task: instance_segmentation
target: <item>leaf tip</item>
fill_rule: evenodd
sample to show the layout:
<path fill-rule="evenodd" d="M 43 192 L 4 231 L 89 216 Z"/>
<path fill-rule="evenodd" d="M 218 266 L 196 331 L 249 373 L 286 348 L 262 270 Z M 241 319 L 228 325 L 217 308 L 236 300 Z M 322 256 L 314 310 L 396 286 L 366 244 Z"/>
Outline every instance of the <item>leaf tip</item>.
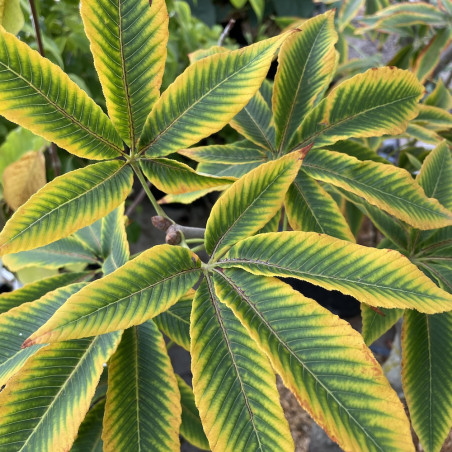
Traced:
<path fill-rule="evenodd" d="M 35 341 L 30 336 L 29 338 L 25 340 L 21 346 L 21 349 L 24 349 L 29 347 L 35 345 Z"/>

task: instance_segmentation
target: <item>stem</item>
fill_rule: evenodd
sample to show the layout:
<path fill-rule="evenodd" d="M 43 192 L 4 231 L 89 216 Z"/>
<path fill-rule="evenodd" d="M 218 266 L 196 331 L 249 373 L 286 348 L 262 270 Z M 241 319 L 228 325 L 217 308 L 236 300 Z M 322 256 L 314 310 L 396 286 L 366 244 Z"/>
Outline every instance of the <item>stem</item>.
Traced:
<path fill-rule="evenodd" d="M 199 245 L 191 249 L 191 251 L 196 253 L 197 252 L 204 250 L 205 250 L 205 246 L 206 245 L 203 244 Z"/>
<path fill-rule="evenodd" d="M 131 165 L 137 176 L 144 190 L 147 195 L 149 200 L 154 208 L 154 209 L 158 215 L 166 218 L 173 223 L 175 222 L 170 219 L 157 202 L 150 189 L 140 169 L 135 162 L 131 162 Z"/>
<path fill-rule="evenodd" d="M 43 58 L 45 56 L 45 52 L 43 44 L 37 12 L 35 5 L 34 0 L 29 0 L 33 24 L 35 31 L 36 39 L 39 52 Z M 50 143 L 49 150 L 50 157 L 55 177 L 59 176 L 61 173 L 61 163 L 58 156 L 57 149 L 55 143 Z"/>
<path fill-rule="evenodd" d="M 235 23 L 236 22 L 235 19 L 230 19 L 228 23 L 219 37 L 217 45 L 220 46 L 222 46 L 225 39 L 228 35 L 230 31 L 230 30 Z"/>
<path fill-rule="evenodd" d="M 186 243 L 189 244 L 203 243 L 204 241 L 204 239 L 200 238 L 190 238 L 192 239 L 188 238 L 190 239 L 186 239 Z"/>

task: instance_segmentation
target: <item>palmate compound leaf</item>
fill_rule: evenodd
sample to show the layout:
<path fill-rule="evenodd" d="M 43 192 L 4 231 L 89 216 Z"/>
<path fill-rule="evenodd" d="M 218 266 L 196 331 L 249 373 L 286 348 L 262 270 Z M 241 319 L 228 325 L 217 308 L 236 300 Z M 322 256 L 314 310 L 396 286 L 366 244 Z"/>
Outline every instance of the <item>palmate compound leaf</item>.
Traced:
<path fill-rule="evenodd" d="M 262 234 L 241 241 L 231 248 L 228 252 L 217 264 L 222 267 L 239 267 L 257 275 L 292 277 L 304 280 L 329 290 L 337 290 L 354 297 L 361 302 L 377 307 L 414 309 L 426 313 L 438 313 L 452 310 L 452 296 L 439 288 L 405 257 L 396 251 L 387 249 L 375 249 L 336 239 L 326 235 L 310 232 L 284 232 Z"/>
<path fill-rule="evenodd" d="M 372 205 L 376 206 L 411 225 L 420 229 L 432 229 L 452 224 L 452 213 L 441 205 L 436 199 L 427 198 L 421 186 L 414 180 L 406 170 L 391 165 L 368 161 L 362 162 L 351 156 L 329 150 L 315 149 L 309 152 L 303 162 L 303 170 L 309 175 L 314 178 L 341 188 L 363 198 Z"/>
<path fill-rule="evenodd" d="M 360 335 L 347 323 L 277 279 L 253 275 L 240 269 L 228 269 L 216 273 L 214 277 L 216 292 L 221 301 L 232 309 L 252 337 L 268 356 L 275 370 L 281 375 L 286 386 L 292 390 L 302 405 L 336 442 L 346 451 L 414 451 L 409 425 L 402 404 L 384 376 L 382 369 L 364 344 Z"/>
<path fill-rule="evenodd" d="M 134 325 L 138 325 L 168 309 L 192 287 L 200 277 L 200 259 L 186 248 L 167 245 L 158 245 L 147 250 L 112 273 L 93 282 L 69 299 L 42 328 L 37 331 L 24 343 L 25 347 L 38 343 L 54 342 L 90 336 L 128 328 Z"/>
<path fill-rule="evenodd" d="M 54 179 L 33 196 L 22 206 L 15 213 L 7 223 L 0 234 L 0 255 L 32 249 L 52 242 L 67 236 L 81 228 L 92 223 L 101 218 L 121 204 L 130 192 L 133 180 L 131 168 L 120 161 L 108 161 L 97 163 L 65 174 Z"/>
<path fill-rule="evenodd" d="M 224 127 L 248 102 L 257 91 L 267 73 L 275 52 L 288 34 L 283 34 L 235 51 L 217 54 L 203 59 L 188 67 L 162 95 L 154 105 L 145 123 L 140 141 L 140 149 L 150 157 L 164 156 L 180 149 L 184 149 Z"/>
<path fill-rule="evenodd" d="M 257 232 L 271 220 L 281 207 L 287 190 L 298 172 L 303 156 L 303 152 L 294 152 L 282 158 L 264 164 L 253 170 L 233 184 L 220 198 L 213 208 L 207 222 L 205 240 L 207 252 L 214 256 L 219 256 L 236 242 Z"/>
<path fill-rule="evenodd" d="M 117 157 L 122 154 L 122 144 L 120 138 L 109 119 L 87 94 L 82 90 L 57 66 L 41 56 L 26 44 L 0 28 L 0 114 L 10 120 L 55 143 L 59 146 L 76 155 L 94 160 L 99 160 Z"/>
<path fill-rule="evenodd" d="M 122 338 L 117 350 L 110 360 L 108 368 L 108 388 L 104 419 L 104 430 L 102 436 L 105 452 L 128 451 L 180 451 L 179 430 L 181 419 L 180 395 L 176 378 L 168 355 L 163 337 L 151 319 L 141 325 L 132 327 L 124 331 Z"/>
<path fill-rule="evenodd" d="M 121 136 L 129 145 L 138 139 L 149 111 L 159 96 L 159 92 L 165 64 L 168 35 L 168 15 L 164 0 L 140 0 L 136 1 L 116 0 L 102 0 L 98 1 L 84 0 L 81 4 L 81 13 L 86 33 L 89 38 L 96 68 L 102 85 L 110 118 Z"/>
<path fill-rule="evenodd" d="M 336 64 L 336 51 L 334 46 L 338 38 L 334 24 L 334 11 L 329 11 L 304 22 L 300 30 L 289 37 L 282 46 L 278 56 L 278 69 L 276 74 L 272 101 L 275 121 L 277 146 L 279 150 L 286 150 L 289 143 L 294 133 L 309 110 L 313 107 L 315 102 L 324 92 L 327 88 L 333 75 Z"/>
<path fill-rule="evenodd" d="M 0 420 L 0 449 L 27 452 L 64 452 L 69 450 L 77 434 L 77 430 L 88 410 L 105 363 L 116 348 L 121 336 L 120 331 L 97 337 L 70 341 L 45 346 L 28 360 L 20 373 L 12 378 L 0 394 L 0 401 L 2 408 L 2 416 Z"/>
<path fill-rule="evenodd" d="M 194 299 L 191 320 L 191 347 L 193 382 L 195 399 L 211 451 L 279 450 L 290 451 L 294 448 L 288 425 L 279 402 L 279 397 L 276 386 L 276 377 L 266 356 L 260 352 L 239 321 L 228 307 L 218 301 L 211 278 L 207 274 L 199 288 Z"/>
<path fill-rule="evenodd" d="M 77 283 L 66 287 L 62 287 L 46 294 L 43 297 L 16 307 L 7 312 L 0 315 L 0 388 L 4 385 L 10 377 L 17 373 L 29 357 L 36 353 L 43 345 L 38 345 L 25 349 L 20 349 L 24 339 L 42 326 L 69 297 L 80 290 L 87 283 Z"/>
<path fill-rule="evenodd" d="M 354 137 L 373 137 L 388 134 L 398 134 L 404 131 L 409 121 L 417 115 L 417 104 L 424 91 L 423 87 L 411 72 L 390 67 L 372 68 L 362 74 L 357 75 L 340 84 L 329 93 L 327 97 L 311 110 L 293 136 L 291 147 L 295 149 L 313 143 L 316 148 L 332 144 L 337 141 Z"/>

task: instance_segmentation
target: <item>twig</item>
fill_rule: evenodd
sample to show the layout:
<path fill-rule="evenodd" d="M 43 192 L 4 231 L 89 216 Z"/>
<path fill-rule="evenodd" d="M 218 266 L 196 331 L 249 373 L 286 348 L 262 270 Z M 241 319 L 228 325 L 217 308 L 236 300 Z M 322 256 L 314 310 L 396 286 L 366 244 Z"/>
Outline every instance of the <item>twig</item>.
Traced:
<path fill-rule="evenodd" d="M 34 0 L 29 0 L 29 3 L 31 11 L 32 19 L 35 31 L 36 39 L 39 52 L 41 56 L 45 57 L 45 52 L 42 40 L 41 32 L 37 13 L 35 5 Z M 61 163 L 59 159 L 57 151 L 57 147 L 55 143 L 50 143 L 49 150 L 52 166 L 54 173 L 55 177 L 61 175 Z"/>
<path fill-rule="evenodd" d="M 236 22 L 235 19 L 231 18 L 221 34 L 218 40 L 217 46 L 222 46 L 225 39 L 228 35 L 231 29 L 235 23 Z"/>
<path fill-rule="evenodd" d="M 129 217 L 140 203 L 141 203 L 146 196 L 146 191 L 142 188 L 132 203 L 128 208 L 125 213 L 126 216 Z M 150 186 L 150 184 L 148 181 L 147 185 Z"/>

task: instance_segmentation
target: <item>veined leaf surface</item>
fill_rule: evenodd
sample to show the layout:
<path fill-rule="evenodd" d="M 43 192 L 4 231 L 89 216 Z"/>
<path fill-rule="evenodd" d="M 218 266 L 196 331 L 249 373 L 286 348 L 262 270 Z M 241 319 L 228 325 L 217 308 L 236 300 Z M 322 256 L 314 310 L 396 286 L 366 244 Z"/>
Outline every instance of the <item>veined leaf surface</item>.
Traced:
<path fill-rule="evenodd" d="M 270 275 L 299 278 L 330 290 L 337 290 L 354 297 L 361 302 L 378 307 L 415 309 L 427 313 L 437 313 L 452 310 L 452 296 L 439 288 L 405 257 L 396 251 L 387 249 L 376 249 L 358 245 L 317 233 L 298 232 L 267 233 L 245 239 L 234 245 L 217 264 L 222 267 L 239 267 L 257 275 Z"/>
<path fill-rule="evenodd" d="M 334 24 L 334 10 L 315 17 L 304 22 L 300 30 L 290 36 L 283 44 L 278 56 L 278 69 L 276 74 L 272 101 L 275 121 L 277 146 L 281 150 L 285 150 L 293 135 L 306 114 L 313 106 L 316 100 L 321 96 L 328 86 L 333 75 L 336 62 L 336 51 L 334 46 L 338 38 Z"/>
<path fill-rule="evenodd" d="M 275 52 L 287 35 L 280 35 L 257 43 L 239 50 L 213 55 L 199 61 L 188 67 L 162 95 L 153 108 L 146 121 L 140 141 L 140 147 L 151 157 L 164 156 L 180 149 L 186 148 L 224 127 L 248 102 L 258 89 L 266 75 Z"/>
<path fill-rule="evenodd" d="M 26 44 L 4 30 L 0 30 L 0 113 L 9 120 L 26 128 L 78 156 L 95 160 L 113 158 L 122 154 L 122 146 L 120 138 L 109 119 L 87 94 L 76 85 L 60 68 L 41 56 Z"/>
<path fill-rule="evenodd" d="M 253 162 L 238 164 L 231 164 L 213 163 L 201 162 L 197 168 L 197 172 L 212 175 L 219 177 L 233 177 L 238 179 L 248 173 L 255 168 L 257 168 L 262 162 Z"/>
<path fill-rule="evenodd" d="M 140 0 L 136 1 L 116 0 L 102 0 L 98 1 L 85 0 L 81 1 L 81 13 L 86 33 L 89 38 L 96 68 L 102 85 L 110 118 L 121 136 L 129 145 L 138 139 L 149 111 L 158 98 L 166 57 L 166 49 L 168 37 L 168 15 L 164 0 Z"/>
<path fill-rule="evenodd" d="M 231 308 L 245 326 L 252 337 L 268 355 L 274 368 L 282 377 L 286 386 L 292 390 L 301 404 L 339 445 L 349 451 L 385 451 L 390 450 L 413 451 L 410 429 L 403 407 L 372 354 L 365 346 L 360 335 L 347 323 L 277 279 L 252 275 L 239 269 L 231 269 L 215 276 L 215 287 L 221 300 Z"/>
<path fill-rule="evenodd" d="M 423 87 L 411 72 L 389 67 L 371 69 L 362 74 L 357 75 L 345 81 L 332 90 L 326 98 L 310 111 L 296 132 L 290 146 L 297 148 L 314 142 L 316 147 L 332 144 L 337 141 L 353 137 L 370 137 L 403 133 L 409 121 L 417 115 L 417 104 L 424 91 Z"/>
<path fill-rule="evenodd" d="M 191 344 L 193 384 L 195 399 L 208 440 L 212 451 L 265 450 L 280 450 L 289 451 L 294 449 L 288 425 L 279 402 L 279 395 L 276 388 L 276 378 L 268 360 L 257 348 L 255 344 L 230 309 L 218 301 L 215 294 L 212 280 L 207 275 L 196 294 L 191 318 Z"/>
<path fill-rule="evenodd" d="M 427 315 L 408 310 L 404 316 L 402 340 L 402 377 L 404 393 L 406 397 L 412 423 L 423 447 L 426 452 L 439 452 L 452 426 L 452 394 L 450 386 L 452 367 L 452 350 L 449 346 L 452 340 L 452 312 L 434 315 Z"/>
<path fill-rule="evenodd" d="M 169 194 L 180 194 L 203 190 L 207 188 L 223 186 L 232 183 L 235 179 L 210 176 L 199 174 L 186 164 L 171 159 L 159 158 L 154 159 L 144 159 L 140 160 L 141 167 L 146 177 L 160 190 Z"/>
<path fill-rule="evenodd" d="M 127 451 L 180 451 L 179 436 L 179 428 L 181 421 L 180 395 L 175 375 L 168 355 L 163 337 L 152 320 L 141 325 L 132 327 L 124 332 L 120 343 L 108 366 L 108 388 L 104 419 L 104 430 L 102 436 L 105 452 Z"/>
<path fill-rule="evenodd" d="M 260 166 L 233 184 L 220 198 L 214 206 L 207 222 L 205 240 L 207 252 L 213 255 L 219 255 L 239 240 L 254 234 L 267 224 L 281 207 L 286 192 L 296 175 L 301 164 L 302 154 L 296 152 L 284 157 L 267 163 Z"/>
<path fill-rule="evenodd" d="M 452 224 L 452 213 L 439 204 L 437 200 L 427 198 L 420 185 L 415 182 L 407 171 L 397 167 L 376 162 L 366 161 L 362 162 L 350 156 L 328 150 L 315 149 L 308 153 L 303 162 L 303 170 L 312 177 L 349 191 L 356 195 L 364 198 L 367 202 L 380 208 L 411 225 L 420 229 L 432 229 Z"/>
<path fill-rule="evenodd" d="M 419 107 L 419 113 L 414 121 L 426 127 L 437 130 L 443 130 L 447 129 L 452 128 L 452 114 L 445 109 L 434 106 L 421 104 Z"/>
<path fill-rule="evenodd" d="M 285 200 L 285 207 L 290 225 L 295 230 L 321 232 L 338 238 L 355 242 L 355 239 L 339 207 L 332 197 L 313 179 L 309 176 L 301 169 L 287 192 Z"/>
<path fill-rule="evenodd" d="M 167 245 L 158 245 L 147 250 L 111 274 L 93 282 L 69 299 L 44 326 L 34 333 L 23 345 L 28 346 L 38 343 L 44 343 L 91 336 L 127 328 L 134 325 L 138 325 L 168 309 L 195 284 L 200 275 L 200 262 L 196 255 L 185 248 Z"/>
<path fill-rule="evenodd" d="M 102 432 L 102 428 L 105 404 L 105 398 L 91 407 L 80 427 L 77 434 L 77 437 L 71 449 L 71 452 L 103 452 Z"/>
<path fill-rule="evenodd" d="M 132 170 L 121 161 L 109 161 L 95 164 L 71 172 L 56 178 L 44 187 L 15 212 L 0 234 L 0 255 L 32 249 L 52 242 L 69 235 L 77 230 L 98 220 L 122 203 L 129 193 L 132 187 Z"/>
<path fill-rule="evenodd" d="M 25 349 L 21 349 L 22 340 L 27 337 L 44 324 L 65 301 L 72 295 L 80 290 L 86 283 L 77 283 L 67 287 L 63 287 L 51 292 L 39 299 L 16 307 L 7 312 L 0 315 L 0 388 L 4 385 L 10 377 L 19 371 L 29 357 L 38 351 L 43 345 L 38 345 Z"/>
<path fill-rule="evenodd" d="M 54 344 L 44 347 L 28 360 L 21 372 L 11 379 L 0 395 L 0 401 L 2 408 L 2 416 L 0 420 L 0 447 L 11 450 L 23 451 L 64 452 L 69 450 L 77 434 L 77 430 L 89 408 L 91 400 L 103 369 L 103 365 L 114 351 L 122 334 L 118 332 L 93 338 L 83 339 Z"/>
<path fill-rule="evenodd" d="M 365 343 L 369 346 L 387 331 L 400 319 L 404 312 L 402 309 L 395 309 L 379 308 L 377 312 L 365 304 L 361 304 L 362 326 L 362 335 Z"/>

